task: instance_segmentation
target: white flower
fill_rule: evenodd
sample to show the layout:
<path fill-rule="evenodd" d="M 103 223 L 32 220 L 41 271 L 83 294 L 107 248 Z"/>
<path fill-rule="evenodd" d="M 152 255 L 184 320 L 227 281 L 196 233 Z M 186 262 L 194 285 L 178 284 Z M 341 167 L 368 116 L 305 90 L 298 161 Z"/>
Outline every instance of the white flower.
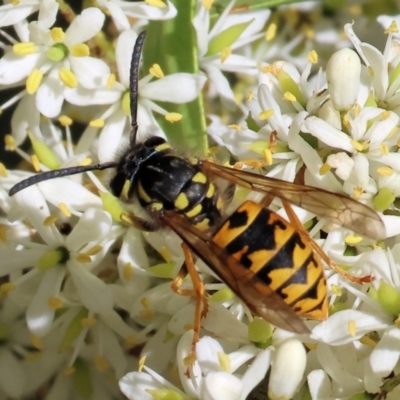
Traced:
<path fill-rule="evenodd" d="M 35 95 L 36 106 L 41 113 L 48 117 L 54 117 L 59 115 L 67 89 L 75 87 L 79 84 L 88 89 L 92 89 L 104 83 L 109 75 L 109 67 L 102 61 L 89 56 L 89 47 L 83 43 L 98 33 L 104 22 L 104 14 L 96 8 L 90 8 L 83 10 L 81 15 L 77 16 L 65 32 L 60 28 L 50 28 L 49 21 L 32 21 L 29 26 L 30 34 L 29 42 L 15 44 L 12 50 L 7 52 L 0 61 L 0 83 L 6 85 L 19 83 L 26 79 L 26 90 L 31 95 Z M 73 101 L 73 96 L 69 96 L 69 101 Z"/>
<path fill-rule="evenodd" d="M 127 100 L 129 93 L 130 82 L 129 77 L 131 56 L 137 35 L 133 31 L 129 30 L 121 33 L 118 39 L 116 50 L 116 60 L 120 81 L 115 83 L 111 88 L 86 93 L 79 88 L 70 92 L 74 92 L 71 102 L 76 98 L 80 97 L 90 103 L 112 104 L 113 105 L 97 118 L 104 121 L 105 125 L 101 132 L 98 145 L 99 151 L 98 157 L 101 162 L 113 160 L 124 142 L 122 138 L 130 131 L 130 112 Z M 159 136 L 163 135 L 162 131 L 151 112 L 161 113 L 168 119 L 170 114 L 154 102 L 159 101 L 170 102 L 180 104 L 195 100 L 206 81 L 205 76 L 185 73 L 178 73 L 162 77 L 156 81 L 151 81 L 155 75 L 150 74 L 142 78 L 139 82 L 139 96 L 138 113 L 139 137 L 155 131 Z M 95 128 L 88 127 L 81 140 L 85 140 L 85 136 L 91 136 Z"/>
<path fill-rule="evenodd" d="M 271 349 L 261 351 L 252 346 L 246 346 L 233 352 L 226 354 L 218 341 L 209 337 L 203 337 L 196 345 L 197 359 L 190 369 L 190 378 L 186 374 L 188 367 L 182 362 L 189 354 L 191 347 L 193 332 L 189 331 L 180 340 L 177 352 L 177 364 L 184 392 L 180 390 L 146 366 L 144 368 L 144 372 L 130 372 L 120 382 L 121 391 L 130 399 L 136 399 L 139 394 L 144 399 L 152 399 L 151 395 L 159 393 L 169 393 L 183 399 L 190 398 L 206 400 L 233 399 L 244 400 L 250 392 L 263 378 L 270 365 Z M 250 367 L 243 365 L 255 357 Z M 234 373 L 240 369 L 241 373 Z"/>
<path fill-rule="evenodd" d="M 110 13 L 113 20 L 119 30 L 129 30 L 131 26 L 128 18 L 151 20 L 166 20 L 176 17 L 177 11 L 173 3 L 167 0 L 166 4 L 160 0 L 132 2 L 128 1 L 114 0 L 98 0 L 98 4 L 102 7 L 106 8 Z"/>
<path fill-rule="evenodd" d="M 221 99 L 225 107 L 231 110 L 235 108 L 236 104 L 233 92 L 227 79 L 222 72 L 242 73 L 255 76 L 257 72 L 257 66 L 256 61 L 242 55 L 230 53 L 262 37 L 263 33 L 258 33 L 263 27 L 268 19 L 270 14 L 270 10 L 262 10 L 228 15 L 236 2 L 232 0 L 220 16 L 217 21 L 210 30 L 210 10 L 208 5 L 204 2 L 198 1 L 198 9 L 193 24 L 196 30 L 200 62 L 200 67 L 207 75 L 212 85 L 212 88 Z M 226 34 L 230 28 L 232 31 L 229 38 L 229 43 L 226 43 Z M 225 35 L 224 39 L 220 39 Z"/>

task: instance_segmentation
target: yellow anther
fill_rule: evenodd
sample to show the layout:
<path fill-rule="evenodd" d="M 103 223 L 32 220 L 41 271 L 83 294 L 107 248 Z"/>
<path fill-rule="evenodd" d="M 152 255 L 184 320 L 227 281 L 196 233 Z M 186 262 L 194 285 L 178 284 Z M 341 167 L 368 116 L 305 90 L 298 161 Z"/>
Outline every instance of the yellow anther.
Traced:
<path fill-rule="evenodd" d="M 48 298 L 47 303 L 50 308 L 54 310 L 62 308 L 64 304 L 63 300 L 59 298 L 52 296 Z"/>
<path fill-rule="evenodd" d="M 384 32 L 386 34 L 393 33 L 397 33 L 399 32 L 398 29 L 396 21 L 393 20 L 391 24 Z"/>
<path fill-rule="evenodd" d="M 155 77 L 160 79 L 164 77 L 164 74 L 160 66 L 160 65 L 155 63 L 149 70 L 150 74 L 151 74 Z"/>
<path fill-rule="evenodd" d="M 5 178 L 6 177 L 8 176 L 8 172 L 4 164 L 0 162 L 0 176 Z"/>
<path fill-rule="evenodd" d="M 40 171 L 40 163 L 38 158 L 36 154 L 34 154 L 30 156 L 31 161 L 32 165 L 33 166 L 35 171 L 38 172 Z"/>
<path fill-rule="evenodd" d="M 259 114 L 259 119 L 262 120 L 266 120 L 270 118 L 274 113 L 274 111 L 272 108 L 271 110 L 267 110 L 263 111 Z"/>
<path fill-rule="evenodd" d="M 72 125 L 73 121 L 70 117 L 65 115 L 61 115 L 58 119 L 58 120 L 62 126 L 66 127 Z"/>
<path fill-rule="evenodd" d="M 382 152 L 383 155 L 388 155 L 389 153 L 389 149 L 388 145 L 384 143 L 380 143 L 379 147 L 381 152 Z"/>
<path fill-rule="evenodd" d="M 331 169 L 330 165 L 326 163 L 323 163 L 321 167 L 320 166 L 319 174 L 322 176 L 329 172 Z"/>
<path fill-rule="evenodd" d="M 391 176 L 394 172 L 392 168 L 390 167 L 379 167 L 377 170 L 377 171 L 380 175 L 387 176 Z"/>
<path fill-rule="evenodd" d="M 276 35 L 277 30 L 277 26 L 276 23 L 271 23 L 268 27 L 265 36 L 266 41 L 271 41 Z"/>
<path fill-rule="evenodd" d="M 159 0 L 145 0 L 145 4 L 146 3 L 152 6 L 159 8 L 165 8 L 166 6 L 166 5 L 163 1 Z"/>
<path fill-rule="evenodd" d="M 90 121 L 89 125 L 92 127 L 96 128 L 100 128 L 104 127 L 105 123 L 106 122 L 102 119 L 97 119 Z"/>
<path fill-rule="evenodd" d="M 66 204 L 61 202 L 61 203 L 58 204 L 58 207 L 63 215 L 67 217 L 70 217 L 72 215 L 71 212 Z"/>
<path fill-rule="evenodd" d="M 92 261 L 90 256 L 88 254 L 84 253 L 80 253 L 76 256 L 76 260 L 81 263 L 90 263 Z"/>
<path fill-rule="evenodd" d="M 354 245 L 360 243 L 363 239 L 363 238 L 359 236 L 349 235 L 345 237 L 345 243 L 349 245 Z"/>
<path fill-rule="evenodd" d="M 116 77 L 115 74 L 111 73 L 108 78 L 107 80 L 106 87 L 109 89 L 113 87 L 116 81 Z"/>
<path fill-rule="evenodd" d="M 90 51 L 89 47 L 85 44 L 84 43 L 80 43 L 75 45 L 70 48 L 71 54 L 76 57 L 85 57 L 90 55 Z"/>
<path fill-rule="evenodd" d="M 231 54 L 232 53 L 232 49 L 230 47 L 226 47 L 221 51 L 220 56 L 220 62 L 223 63 L 224 63 Z"/>
<path fill-rule="evenodd" d="M 48 218 L 47 216 L 43 222 L 43 225 L 48 227 L 49 226 L 53 225 L 58 219 L 58 216 L 56 215 L 49 215 Z"/>
<path fill-rule="evenodd" d="M 38 89 L 41 83 L 43 76 L 43 72 L 37 69 L 34 69 L 30 74 L 27 79 L 26 82 L 26 90 L 28 94 L 33 95 Z"/>
<path fill-rule="evenodd" d="M 64 67 L 60 69 L 58 73 L 61 80 L 66 86 L 70 88 L 74 88 L 77 87 L 78 83 L 78 81 L 75 75 L 70 69 Z"/>
<path fill-rule="evenodd" d="M 36 53 L 38 50 L 35 43 L 33 42 L 21 42 L 23 43 L 18 43 L 13 45 L 13 53 L 19 56 L 23 56 Z"/>
<path fill-rule="evenodd" d="M 356 334 L 356 322 L 354 320 L 350 320 L 352 321 L 349 321 L 348 326 L 348 330 L 350 335 L 354 337 Z"/>
<path fill-rule="evenodd" d="M 172 123 L 180 121 L 183 117 L 183 115 L 179 113 L 169 113 L 165 115 L 165 118 L 167 121 Z"/>
<path fill-rule="evenodd" d="M 65 37 L 65 34 L 62 28 L 58 27 L 55 27 L 50 30 L 50 34 L 54 42 L 57 43 L 64 41 Z"/>
<path fill-rule="evenodd" d="M 284 100 L 288 101 L 293 102 L 297 101 L 296 97 L 291 93 L 289 92 L 285 92 L 283 97 L 283 101 Z"/>
<path fill-rule="evenodd" d="M 313 50 L 308 53 L 308 60 L 313 64 L 317 64 L 318 62 L 318 55 L 316 51 L 314 50 Z"/>

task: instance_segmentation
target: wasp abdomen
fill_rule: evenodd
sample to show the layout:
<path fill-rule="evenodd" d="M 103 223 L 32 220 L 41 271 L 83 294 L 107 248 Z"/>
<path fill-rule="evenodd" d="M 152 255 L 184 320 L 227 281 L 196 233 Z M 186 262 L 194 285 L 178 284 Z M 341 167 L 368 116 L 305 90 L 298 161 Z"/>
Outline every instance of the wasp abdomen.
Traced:
<path fill-rule="evenodd" d="M 327 314 L 326 283 L 323 268 L 319 259 L 314 253 L 310 245 L 303 239 L 294 226 L 275 213 L 251 201 L 246 201 L 233 213 L 214 235 L 212 239 L 219 247 L 223 248 L 245 268 L 253 273 L 254 277 L 268 286 L 299 314 L 314 319 L 325 319 Z"/>

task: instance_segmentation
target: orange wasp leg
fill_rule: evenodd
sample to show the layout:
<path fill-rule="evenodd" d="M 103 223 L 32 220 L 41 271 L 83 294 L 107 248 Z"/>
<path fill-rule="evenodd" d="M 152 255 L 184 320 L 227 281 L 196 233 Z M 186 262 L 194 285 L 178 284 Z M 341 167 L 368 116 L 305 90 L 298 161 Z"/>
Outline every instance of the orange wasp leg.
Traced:
<path fill-rule="evenodd" d="M 297 216 L 288 202 L 282 200 L 282 203 L 285 210 L 291 223 L 298 229 L 299 233 L 303 238 L 303 239 L 307 240 L 313 249 L 326 264 L 335 271 L 344 277 L 352 282 L 361 284 L 371 282 L 371 277 L 370 275 L 363 277 L 355 277 L 354 275 L 350 274 L 340 267 L 329 258 L 318 244 L 310 237 L 308 233 L 304 228 Z"/>
<path fill-rule="evenodd" d="M 195 267 L 192 253 L 189 247 L 184 243 L 182 243 L 182 247 L 185 259 L 185 263 L 174 280 L 171 285 L 172 288 L 177 294 L 185 296 L 193 296 L 196 298 L 194 322 L 193 327 L 194 333 L 191 352 L 188 360 L 190 364 L 195 360 L 195 346 L 200 337 L 201 319 L 207 315 L 209 307 L 204 288 L 204 284 Z M 180 289 L 182 282 L 188 273 L 193 283 L 193 289 Z"/>

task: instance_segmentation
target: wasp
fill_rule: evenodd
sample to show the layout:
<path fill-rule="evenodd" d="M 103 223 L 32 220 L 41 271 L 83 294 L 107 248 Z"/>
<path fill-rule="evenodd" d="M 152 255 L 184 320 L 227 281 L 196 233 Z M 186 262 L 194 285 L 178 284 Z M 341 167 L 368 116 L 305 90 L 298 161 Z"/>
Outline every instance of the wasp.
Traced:
<path fill-rule="evenodd" d="M 141 230 L 152 231 L 162 228 L 170 228 L 182 239 L 186 265 L 173 283 L 173 289 L 182 294 L 195 294 L 197 298 L 195 313 L 194 342 L 198 339 L 201 326 L 201 318 L 207 313 L 207 302 L 203 285 L 194 267 L 193 253 L 202 260 L 224 281 L 252 312 L 281 328 L 300 333 L 309 332 L 300 316 L 320 320 L 326 319 L 328 313 L 326 281 L 322 264 L 322 260 L 345 277 L 359 283 L 369 281 L 371 277 L 357 278 L 340 269 L 309 236 L 292 209 L 290 203 L 301 207 L 320 216 L 329 218 L 333 222 L 373 239 L 384 237 L 384 225 L 378 214 L 370 208 L 346 196 L 317 188 L 289 182 L 219 165 L 210 161 L 180 156 L 167 141 L 157 136 L 150 137 L 143 142 L 137 142 L 138 70 L 146 32 L 139 33 L 135 44 L 131 62 L 130 83 L 131 109 L 131 129 L 129 146 L 119 160 L 95 165 L 70 167 L 41 173 L 17 183 L 9 192 L 10 196 L 27 187 L 42 181 L 94 170 L 115 169 L 110 185 L 111 192 L 125 203 L 136 201 L 145 212 L 146 217 L 123 213 L 122 219 Z M 240 186 L 266 195 L 262 202 L 246 201 L 230 215 L 224 215 L 230 198 L 225 193 L 232 186 Z M 268 201 L 276 196 L 281 200 L 289 221 L 268 209 Z M 193 291 L 180 290 L 179 286 L 188 271 L 193 281 Z M 221 189 L 219 183 L 222 179 L 228 182 L 228 188 Z"/>

